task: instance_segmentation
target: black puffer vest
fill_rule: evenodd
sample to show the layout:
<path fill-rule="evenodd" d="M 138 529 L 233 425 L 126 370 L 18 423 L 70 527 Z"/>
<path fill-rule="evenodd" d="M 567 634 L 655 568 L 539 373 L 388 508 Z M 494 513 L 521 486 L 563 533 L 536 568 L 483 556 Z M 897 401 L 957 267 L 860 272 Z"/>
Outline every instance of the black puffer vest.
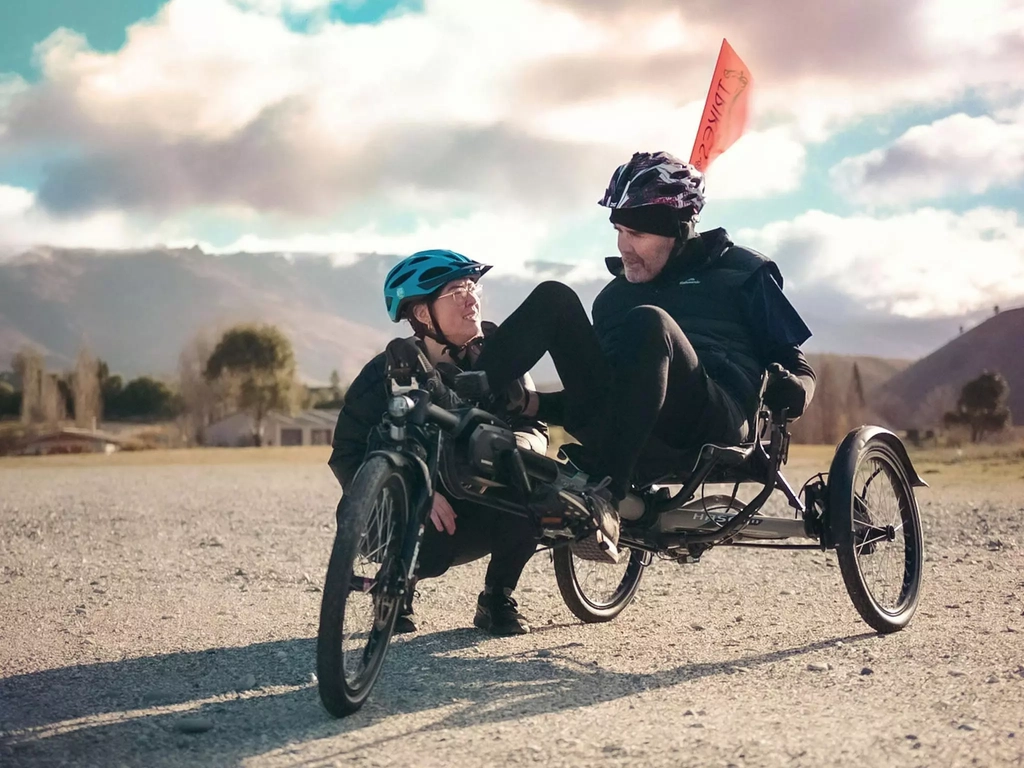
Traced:
<path fill-rule="evenodd" d="M 647 283 L 631 283 L 626 280 L 621 258 L 608 258 L 606 262 L 615 279 L 600 292 L 593 306 L 594 326 L 605 354 L 614 362 L 627 340 L 621 338 L 620 330 L 626 314 L 635 307 L 649 305 L 661 308 L 676 321 L 691 343 L 709 376 L 734 398 L 745 414 L 753 412 L 764 369 L 763 352 L 758 349 L 750 327 L 740 287 L 759 269 L 768 268 L 781 287 L 782 278 L 776 265 L 766 257 L 754 251 L 734 245 L 723 228 L 699 234 L 688 241 L 679 252 L 673 254 L 659 276 Z"/>

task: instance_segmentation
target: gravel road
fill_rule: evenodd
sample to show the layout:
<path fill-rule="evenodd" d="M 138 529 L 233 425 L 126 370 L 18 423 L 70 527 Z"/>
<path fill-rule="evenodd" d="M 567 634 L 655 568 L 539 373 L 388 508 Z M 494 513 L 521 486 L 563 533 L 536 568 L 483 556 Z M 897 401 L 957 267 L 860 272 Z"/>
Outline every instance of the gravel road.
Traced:
<path fill-rule="evenodd" d="M 359 714 L 338 722 L 321 709 L 312 677 L 320 590 L 332 537 L 337 488 L 322 463 L 283 461 L 246 464 L 88 467 L 0 465 L 0 766 L 269 766 L 450 766 L 504 764 L 671 766 L 1024 765 L 1024 481 L 942 483 L 920 492 L 928 555 L 922 604 L 909 630 L 879 637 L 860 620 L 845 593 L 834 554 L 718 548 L 693 567 L 657 561 L 648 571 L 635 604 L 610 624 L 583 626 L 561 604 L 547 554 L 533 558 L 518 597 L 537 630 L 529 636 L 495 640 L 471 628 L 473 605 L 484 574 L 480 562 L 421 585 L 419 633 L 395 640 L 373 698 Z M 787 476 L 801 483 L 815 468 L 795 460 Z"/>

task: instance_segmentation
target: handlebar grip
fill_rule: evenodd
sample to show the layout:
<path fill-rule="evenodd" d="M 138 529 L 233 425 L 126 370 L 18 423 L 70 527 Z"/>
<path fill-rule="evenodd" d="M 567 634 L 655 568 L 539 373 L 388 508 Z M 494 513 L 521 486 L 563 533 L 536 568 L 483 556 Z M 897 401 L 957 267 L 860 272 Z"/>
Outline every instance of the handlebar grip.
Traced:
<path fill-rule="evenodd" d="M 447 430 L 455 430 L 461 422 L 459 417 L 440 407 L 433 404 L 429 404 L 426 409 L 428 419 L 436 423 L 443 428 Z"/>

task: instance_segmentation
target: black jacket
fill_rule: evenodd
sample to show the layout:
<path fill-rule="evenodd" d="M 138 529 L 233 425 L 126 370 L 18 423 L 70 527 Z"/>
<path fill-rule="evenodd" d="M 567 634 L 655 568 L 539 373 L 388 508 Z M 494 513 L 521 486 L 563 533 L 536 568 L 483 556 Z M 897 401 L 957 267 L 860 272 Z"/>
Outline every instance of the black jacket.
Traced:
<path fill-rule="evenodd" d="M 386 387 L 386 357 L 382 352 L 367 363 L 346 392 L 344 406 L 338 418 L 332 442 L 332 453 L 328 463 L 343 488 L 347 487 L 354 477 L 366 454 L 369 438 L 374 428 L 379 425 L 386 410 L 389 397 Z M 548 438 L 547 427 L 543 422 L 515 417 L 507 417 L 507 421 L 517 434 L 517 440 L 522 446 L 541 453 L 545 452 Z M 496 327 L 493 323 L 485 322 L 483 326 L 484 335 L 483 344 Z M 532 389 L 532 383 L 527 375 L 523 383 Z"/>
<path fill-rule="evenodd" d="M 708 374 L 737 402 L 743 413 L 752 415 L 763 373 L 770 363 L 778 362 L 802 379 L 809 403 L 814 388 L 814 374 L 798 346 L 811 334 L 781 293 L 783 280 L 776 264 L 760 253 L 734 245 L 723 228 L 698 234 L 672 255 L 659 276 L 647 283 L 628 283 L 621 258 L 607 259 L 608 268 L 616 278 L 602 290 L 593 306 L 594 327 L 605 353 L 614 364 L 624 340 L 620 338 L 620 328 L 628 311 L 638 306 L 649 305 L 664 309 L 686 334 Z"/>

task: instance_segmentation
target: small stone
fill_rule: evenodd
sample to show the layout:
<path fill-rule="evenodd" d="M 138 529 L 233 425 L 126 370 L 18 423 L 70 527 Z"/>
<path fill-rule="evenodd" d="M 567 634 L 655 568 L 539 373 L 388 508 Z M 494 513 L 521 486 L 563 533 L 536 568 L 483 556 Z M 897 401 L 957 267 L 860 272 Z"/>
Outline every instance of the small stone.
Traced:
<path fill-rule="evenodd" d="M 947 671 L 950 677 L 963 677 L 967 675 L 967 673 L 961 670 L 957 669 L 951 669 Z"/>
<path fill-rule="evenodd" d="M 317 684 L 318 683 L 318 679 L 316 673 L 311 672 L 309 676 L 309 682 L 313 684 Z"/>
<path fill-rule="evenodd" d="M 692 709 L 688 709 L 684 711 L 683 716 L 695 716 L 696 712 Z"/>
<path fill-rule="evenodd" d="M 969 731 L 976 731 L 977 727 L 969 723 L 963 723 L 958 726 L 958 730 Z"/>
<path fill-rule="evenodd" d="M 536 656 L 542 658 L 548 658 L 552 656 L 551 650 L 547 649 L 541 649 L 536 652 Z"/>
<path fill-rule="evenodd" d="M 990 684 L 999 683 L 999 679 L 996 675 L 992 675 L 987 678 L 986 683 Z"/>
<path fill-rule="evenodd" d="M 213 728 L 213 723 L 207 718 L 198 716 L 196 717 L 186 717 L 176 722 L 174 727 L 179 732 L 187 734 L 197 734 L 207 732 Z"/>
<path fill-rule="evenodd" d="M 244 691 L 252 689 L 256 687 L 256 677 L 251 673 L 244 676 L 237 681 L 235 687 L 235 691 Z"/>
<path fill-rule="evenodd" d="M 830 669 L 830 665 L 826 663 L 812 662 L 806 666 L 807 671 L 820 672 L 825 672 Z"/>
<path fill-rule="evenodd" d="M 783 596 L 791 596 L 795 594 L 793 591 L 789 590 L 781 590 L 779 594 Z"/>
<path fill-rule="evenodd" d="M 914 741 L 918 740 L 918 736 L 914 734 L 908 734 L 904 737 L 908 740 Z"/>
<path fill-rule="evenodd" d="M 871 675 L 874 673 L 873 669 L 869 667 L 863 667 L 860 673 L 862 676 L 866 676 Z"/>
<path fill-rule="evenodd" d="M 692 623 L 690 626 L 692 630 L 697 631 L 704 631 L 705 627 L 702 625 L 698 623 Z"/>

